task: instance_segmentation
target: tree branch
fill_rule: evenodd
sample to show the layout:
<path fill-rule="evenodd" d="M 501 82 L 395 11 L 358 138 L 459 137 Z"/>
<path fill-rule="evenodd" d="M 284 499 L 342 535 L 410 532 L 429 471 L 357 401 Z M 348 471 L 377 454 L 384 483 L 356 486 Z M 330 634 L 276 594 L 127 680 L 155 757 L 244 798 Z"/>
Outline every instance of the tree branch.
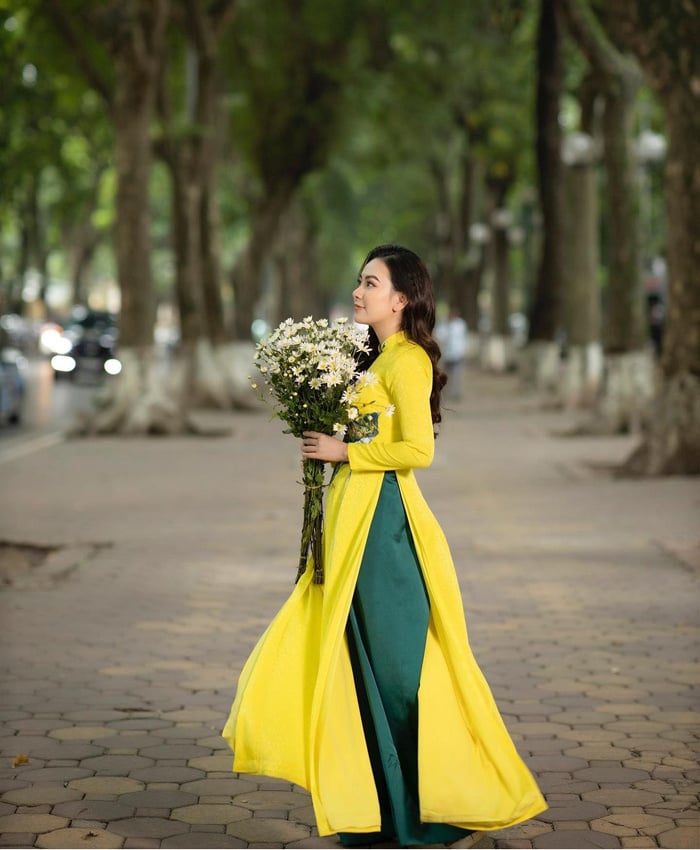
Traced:
<path fill-rule="evenodd" d="M 79 67 L 88 82 L 110 106 L 113 99 L 113 87 L 107 77 L 96 65 L 85 46 L 85 37 L 79 33 L 75 23 L 76 17 L 68 14 L 61 0 L 40 0 L 40 6 L 48 17 L 52 21 L 58 32 L 72 52 Z"/>
<path fill-rule="evenodd" d="M 621 53 L 609 39 L 587 0 L 557 0 L 569 32 L 594 69 L 604 76 L 607 81 L 630 82 L 638 84 L 641 80 L 641 73 L 635 61 Z"/>

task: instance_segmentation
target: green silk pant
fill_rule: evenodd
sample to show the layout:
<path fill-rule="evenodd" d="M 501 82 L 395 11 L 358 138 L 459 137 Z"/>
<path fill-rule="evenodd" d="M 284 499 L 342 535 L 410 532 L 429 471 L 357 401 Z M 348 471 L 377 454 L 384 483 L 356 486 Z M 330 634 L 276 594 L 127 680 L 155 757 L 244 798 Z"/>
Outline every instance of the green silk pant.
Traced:
<path fill-rule="evenodd" d="M 386 472 L 371 525 L 348 620 L 346 633 L 365 735 L 380 803 L 383 829 L 377 833 L 340 833 L 343 846 L 356 846 L 395 840 L 403 847 L 452 842 L 468 834 L 466 830 L 446 824 L 429 824 L 420 822 L 418 796 L 418 690 L 430 612 L 428 598 L 395 473 Z"/>

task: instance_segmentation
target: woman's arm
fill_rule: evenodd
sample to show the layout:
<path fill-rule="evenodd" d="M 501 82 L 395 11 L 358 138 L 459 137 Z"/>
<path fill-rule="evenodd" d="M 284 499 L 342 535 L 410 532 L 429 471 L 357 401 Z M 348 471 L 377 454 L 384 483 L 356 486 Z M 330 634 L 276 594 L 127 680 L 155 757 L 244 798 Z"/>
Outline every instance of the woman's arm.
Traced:
<path fill-rule="evenodd" d="M 388 388 L 395 411 L 401 440 L 394 442 L 383 442 L 376 440 L 366 443 L 351 443 L 347 445 L 348 460 L 353 471 L 376 471 L 426 467 L 431 464 L 434 453 L 434 433 L 430 407 L 430 396 L 432 389 L 432 364 L 423 350 L 417 347 L 397 357 L 388 376 Z"/>

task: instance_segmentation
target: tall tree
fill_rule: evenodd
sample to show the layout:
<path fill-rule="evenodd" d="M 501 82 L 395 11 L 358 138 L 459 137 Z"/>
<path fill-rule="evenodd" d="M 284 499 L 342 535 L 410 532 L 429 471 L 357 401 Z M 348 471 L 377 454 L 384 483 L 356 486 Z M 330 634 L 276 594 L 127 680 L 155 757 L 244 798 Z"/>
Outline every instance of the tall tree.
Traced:
<path fill-rule="evenodd" d="M 237 130 L 237 139 L 251 168 L 252 176 L 247 194 L 249 230 L 248 242 L 233 271 L 232 278 L 235 296 L 234 335 L 237 340 L 250 341 L 255 305 L 260 295 L 265 263 L 271 260 L 281 219 L 305 177 L 325 164 L 338 134 L 353 45 L 353 35 L 361 19 L 362 4 L 349 0 L 328 4 L 315 0 L 272 0 L 261 7 L 251 6 L 240 16 L 235 35 L 235 67 L 230 71 L 244 97 L 233 117 Z"/>
<path fill-rule="evenodd" d="M 618 21 L 620 38 L 636 55 L 666 113 L 669 140 L 666 171 L 666 203 L 668 219 L 668 265 L 669 273 L 667 318 L 661 367 L 662 379 L 653 402 L 647 435 L 629 460 L 626 469 L 637 474 L 700 474 L 700 267 L 700 50 L 700 17 L 696 2 L 665 4 L 659 0 L 610 0 L 610 12 Z"/>
<path fill-rule="evenodd" d="M 195 428 L 190 416 L 190 399 L 183 393 L 166 391 L 153 360 L 153 333 L 155 314 L 155 301 L 151 268 L 151 223 L 149 185 L 153 152 L 151 135 L 155 117 L 156 98 L 164 60 L 167 25 L 171 9 L 170 0 L 112 0 L 96 6 L 83 0 L 38 0 L 39 6 L 49 17 L 69 48 L 87 84 L 102 97 L 107 106 L 114 132 L 117 189 L 114 234 L 115 253 L 121 296 L 120 325 L 120 358 L 123 368 L 118 380 L 112 383 L 104 404 L 92 414 L 86 414 L 75 428 L 83 432 L 174 433 Z"/>
<path fill-rule="evenodd" d="M 179 394 L 182 398 L 227 407 L 231 400 L 231 389 L 226 372 L 214 349 L 225 339 L 218 242 L 218 215 L 216 207 L 215 177 L 221 147 L 219 137 L 223 121 L 218 59 L 220 41 L 237 10 L 236 0 L 220 0 L 210 5 L 192 0 L 179 0 L 173 8 L 169 45 L 160 75 L 157 101 L 160 126 L 155 148 L 166 164 L 170 175 L 173 249 L 175 260 L 175 291 L 180 317 L 181 344 L 178 352 Z"/>
<path fill-rule="evenodd" d="M 562 320 L 563 223 L 564 219 L 563 170 L 560 153 L 562 142 L 562 132 L 559 119 L 561 98 L 564 80 L 563 41 L 563 27 L 557 7 L 557 0 L 541 0 L 537 39 L 536 152 L 539 197 L 542 220 L 543 236 L 533 299 L 530 309 L 529 326 L 528 355 L 524 362 L 528 378 L 538 386 L 548 386 L 556 382 L 558 359 L 557 339 Z"/>
<path fill-rule="evenodd" d="M 652 363 L 646 342 L 637 188 L 638 184 L 633 132 L 634 103 L 643 78 L 634 59 L 618 49 L 589 5 L 589 0 L 560 0 L 567 27 L 596 74 L 597 83 L 604 97 L 603 130 L 603 151 L 607 192 L 608 274 L 604 336 L 606 359 L 606 380 L 598 408 L 597 430 L 627 431 L 639 426 L 652 391 Z M 606 23 L 613 34 L 617 25 L 615 16 L 607 14 Z"/>

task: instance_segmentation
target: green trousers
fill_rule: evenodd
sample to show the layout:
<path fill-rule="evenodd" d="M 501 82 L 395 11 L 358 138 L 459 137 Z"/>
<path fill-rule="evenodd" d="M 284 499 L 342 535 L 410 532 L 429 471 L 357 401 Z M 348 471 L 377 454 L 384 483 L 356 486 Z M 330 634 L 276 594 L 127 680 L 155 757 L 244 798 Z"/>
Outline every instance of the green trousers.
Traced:
<path fill-rule="evenodd" d="M 343 846 L 360 846 L 377 842 L 396 841 L 403 847 L 452 842 L 466 835 L 468 831 L 446 824 L 429 824 L 420 822 L 418 796 L 418 690 L 429 618 L 429 602 L 395 473 L 386 472 L 377 507 L 372 521 L 347 624 L 347 637 L 364 730 L 381 808 L 382 830 L 376 833 L 340 833 Z"/>

